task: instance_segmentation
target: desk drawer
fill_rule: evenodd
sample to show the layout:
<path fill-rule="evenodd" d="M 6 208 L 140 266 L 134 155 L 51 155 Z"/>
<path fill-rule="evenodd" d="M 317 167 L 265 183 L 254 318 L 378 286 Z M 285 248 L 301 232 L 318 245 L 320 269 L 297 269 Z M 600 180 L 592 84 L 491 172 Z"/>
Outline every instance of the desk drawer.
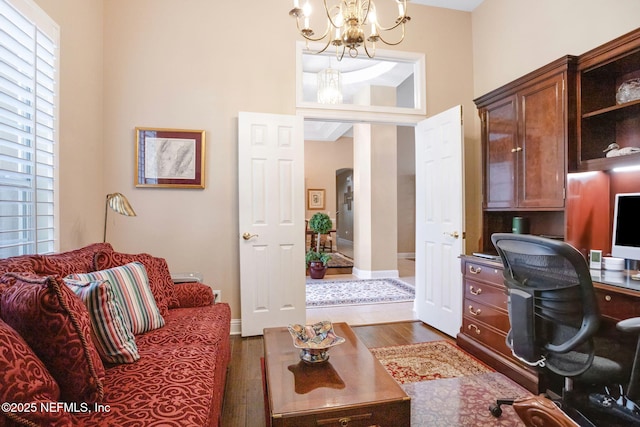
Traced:
<path fill-rule="evenodd" d="M 465 314 L 463 320 L 462 332 L 467 336 L 483 344 L 494 351 L 498 352 L 510 358 L 513 358 L 511 350 L 506 344 L 506 332 L 500 332 L 482 323 L 478 322 L 476 318 L 471 318 Z"/>
<path fill-rule="evenodd" d="M 506 289 L 502 286 L 494 286 L 487 283 L 478 282 L 467 277 L 464 281 L 464 298 L 474 300 L 484 304 L 507 310 L 507 300 Z"/>
<path fill-rule="evenodd" d="M 633 296 L 607 290 L 595 288 L 595 291 L 598 305 L 603 317 L 607 317 L 616 321 L 622 320 L 633 317 L 640 317 L 640 304 L 638 304 L 638 298 Z"/>
<path fill-rule="evenodd" d="M 329 411 L 311 414 L 306 414 L 302 413 L 296 416 L 278 417 L 272 417 L 272 427 L 366 427 L 375 426 L 384 427 L 407 426 L 411 425 L 411 401 L 407 399 L 403 401 L 368 405 L 354 408 Z"/>
<path fill-rule="evenodd" d="M 463 307 L 464 312 L 464 316 L 468 317 L 469 319 L 489 325 L 505 333 L 507 333 L 510 327 L 510 324 L 507 312 L 495 308 L 470 299 L 465 299 Z"/>
<path fill-rule="evenodd" d="M 498 284 L 499 285 L 503 283 L 503 274 L 502 270 L 493 266 L 486 265 L 470 261 L 467 260 L 464 273 L 465 278 L 472 279 L 476 281 L 481 281 Z"/>

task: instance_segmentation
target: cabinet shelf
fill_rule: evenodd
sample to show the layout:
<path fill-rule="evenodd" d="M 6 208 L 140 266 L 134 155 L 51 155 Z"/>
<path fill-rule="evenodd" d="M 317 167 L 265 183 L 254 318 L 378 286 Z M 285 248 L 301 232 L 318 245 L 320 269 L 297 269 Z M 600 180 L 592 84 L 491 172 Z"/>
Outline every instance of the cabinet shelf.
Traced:
<path fill-rule="evenodd" d="M 581 118 L 586 119 L 603 116 L 622 117 L 628 115 L 637 114 L 640 110 L 640 99 L 637 100 L 604 108 L 598 110 L 583 114 Z"/>
<path fill-rule="evenodd" d="M 582 160 L 578 169 L 579 172 L 594 171 L 610 170 L 618 167 L 640 165 L 640 153 L 639 153 L 615 157 L 606 157 L 586 160 Z"/>

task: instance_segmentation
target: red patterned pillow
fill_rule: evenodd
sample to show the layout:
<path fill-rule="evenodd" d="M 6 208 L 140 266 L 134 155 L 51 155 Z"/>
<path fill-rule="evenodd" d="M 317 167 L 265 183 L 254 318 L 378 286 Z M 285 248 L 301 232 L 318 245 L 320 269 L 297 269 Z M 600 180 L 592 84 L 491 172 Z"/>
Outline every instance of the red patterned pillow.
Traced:
<path fill-rule="evenodd" d="M 104 252 L 106 253 L 114 251 L 110 243 L 94 243 L 82 248 L 50 255 L 41 256 L 36 259 L 35 272 L 41 275 L 56 275 L 63 277 L 73 273 L 86 273 L 92 271 L 94 253 L 99 252 Z"/>
<path fill-rule="evenodd" d="M 161 315 L 164 316 L 168 313 L 168 309 L 179 306 L 168 266 L 165 259 L 156 257 L 145 253 L 137 254 L 129 254 L 112 251 L 100 251 L 95 254 L 93 260 L 93 269 L 96 271 L 104 270 L 128 264 L 132 262 L 139 262 L 143 264 L 149 278 L 149 285 Z"/>
<path fill-rule="evenodd" d="M 22 277 L 16 273 L 5 273 L 15 279 L 15 283 L 5 289 L 0 296 L 0 311 L 5 322 L 18 332 L 48 369 L 59 385 L 62 400 L 68 402 L 100 402 L 103 397 L 103 381 L 105 373 L 101 359 L 91 339 L 91 328 L 88 312 L 82 301 L 58 278 L 51 276 L 38 278 Z"/>
<path fill-rule="evenodd" d="M 0 425 L 4 425 L 3 416 L 16 424 L 31 425 L 64 426 L 71 425 L 72 421 L 68 412 L 41 411 L 40 404 L 59 401 L 59 387 L 44 365 L 37 357 L 21 336 L 12 328 L 0 319 L 0 402 L 4 403 L 1 408 Z M 6 403 L 19 405 L 6 407 Z"/>

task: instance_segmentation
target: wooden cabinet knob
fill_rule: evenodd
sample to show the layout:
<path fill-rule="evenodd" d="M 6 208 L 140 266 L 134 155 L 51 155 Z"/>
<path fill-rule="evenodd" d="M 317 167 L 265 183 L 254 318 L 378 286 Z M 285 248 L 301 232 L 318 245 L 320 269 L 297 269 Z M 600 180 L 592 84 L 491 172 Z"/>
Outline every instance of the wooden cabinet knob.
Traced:
<path fill-rule="evenodd" d="M 605 298 L 604 296 L 605 301 L 610 302 L 612 299 L 613 298 L 609 295 L 605 295 Z"/>

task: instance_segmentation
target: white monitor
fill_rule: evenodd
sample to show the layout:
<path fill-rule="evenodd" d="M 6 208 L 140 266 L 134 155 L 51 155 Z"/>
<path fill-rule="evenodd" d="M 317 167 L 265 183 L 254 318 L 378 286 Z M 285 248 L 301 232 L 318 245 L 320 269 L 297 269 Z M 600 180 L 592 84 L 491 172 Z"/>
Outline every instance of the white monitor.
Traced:
<path fill-rule="evenodd" d="M 615 195 L 615 202 L 613 223 L 612 256 L 622 258 L 636 260 L 640 260 L 640 193 L 623 193 Z"/>

